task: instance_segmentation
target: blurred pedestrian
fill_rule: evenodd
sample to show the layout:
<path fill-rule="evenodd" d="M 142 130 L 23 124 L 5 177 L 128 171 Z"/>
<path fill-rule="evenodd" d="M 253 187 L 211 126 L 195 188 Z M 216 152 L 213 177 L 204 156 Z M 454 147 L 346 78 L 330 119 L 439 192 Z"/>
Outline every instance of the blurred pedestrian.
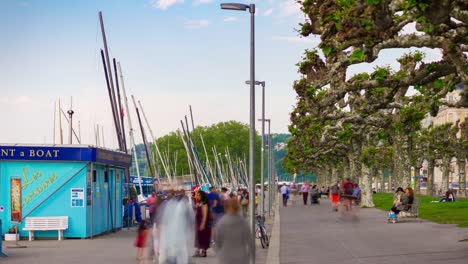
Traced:
<path fill-rule="evenodd" d="M 283 206 L 286 207 L 287 205 L 287 204 L 289 197 L 289 188 L 284 182 L 283 185 L 280 189 L 281 195 L 282 193 L 283 202 Z"/>
<path fill-rule="evenodd" d="M 307 205 L 308 193 L 310 187 L 307 181 L 306 181 L 304 185 L 301 188 L 301 190 L 303 198 L 303 204 L 306 205 Z"/>
<path fill-rule="evenodd" d="M 210 246 L 211 238 L 210 218 L 209 214 L 210 210 L 207 195 L 204 191 L 199 191 L 198 195 L 199 198 L 196 210 L 196 247 L 197 249 L 193 257 L 207 257 L 207 251 Z"/>
<path fill-rule="evenodd" d="M 135 245 L 137 249 L 137 259 L 139 260 L 143 260 L 144 258 L 144 248 L 146 247 L 146 243 L 148 234 L 148 229 L 147 222 L 144 220 L 142 220 L 139 225 L 138 230 L 137 237 L 136 235 Z"/>
<path fill-rule="evenodd" d="M 298 190 L 298 188 L 296 184 L 297 183 L 293 183 L 291 187 L 289 192 L 290 196 L 291 204 L 294 205 L 296 204 L 296 198 Z"/>
<path fill-rule="evenodd" d="M 248 212 L 249 198 L 249 194 L 247 190 L 245 189 L 243 190 L 242 191 L 240 203 L 242 207 L 242 212 L 244 217 L 246 217 Z"/>
<path fill-rule="evenodd" d="M 338 181 L 330 188 L 331 196 L 332 210 L 334 211 L 338 211 L 339 200 L 339 196 L 340 192 L 339 182 Z"/>
<path fill-rule="evenodd" d="M 215 239 L 215 247 L 218 263 L 223 264 L 233 264 L 248 263 L 254 247 L 252 242 L 251 235 L 248 224 L 243 217 L 240 216 L 239 211 L 239 204 L 236 199 L 230 199 L 225 201 L 224 208 L 225 213 L 217 225 Z"/>

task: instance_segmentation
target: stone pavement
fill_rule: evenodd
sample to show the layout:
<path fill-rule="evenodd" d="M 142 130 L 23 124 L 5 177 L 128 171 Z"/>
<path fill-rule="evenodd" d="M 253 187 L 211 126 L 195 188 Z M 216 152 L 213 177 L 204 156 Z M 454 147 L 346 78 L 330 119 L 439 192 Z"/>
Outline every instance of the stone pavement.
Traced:
<path fill-rule="evenodd" d="M 317 205 L 310 205 L 305 206 L 300 203 L 284 208 L 281 204 L 280 213 L 280 263 L 289 264 L 297 264 L 302 263 L 315 264 L 341 263 L 345 264 L 362 263 L 390 264 L 397 263 L 410 263 L 414 264 L 423 263 L 464 264 L 468 263 L 468 242 L 458 242 L 468 238 L 468 228 L 458 228 L 453 225 L 444 225 L 427 222 L 410 220 L 404 223 L 386 224 L 386 212 L 376 209 L 357 209 L 354 213 L 355 217 L 342 217 L 339 212 L 332 212 L 330 202 L 325 199 L 321 199 L 321 203 Z"/>
<path fill-rule="evenodd" d="M 332 212 L 329 201 L 322 199 L 320 205 L 310 205 L 304 206 L 300 203 L 285 208 L 277 204 L 279 212 L 274 219 L 267 220 L 267 229 L 273 231 L 270 250 L 262 249 L 257 242 L 257 263 L 316 264 L 341 263 L 345 264 L 364 263 L 374 264 L 406 263 L 417 264 L 421 263 L 468 264 L 468 242 L 458 242 L 468 238 L 468 229 L 458 228 L 453 225 L 442 225 L 429 222 L 411 221 L 403 223 L 386 224 L 386 212 L 375 209 L 356 209 L 355 214 L 356 218 L 342 217 L 339 212 Z M 9 254 L 10 258 L 0 258 L 0 263 L 22 264 L 77 263 L 113 263 L 118 264 L 139 263 L 135 258 L 135 249 L 133 245 L 136 229 L 123 229 L 115 233 L 97 237 L 93 239 L 69 239 L 62 241 L 51 240 L 19 241 L 28 247 L 20 249 L 6 248 L 13 242 L 3 242 L 3 251 Z M 218 263 L 214 254 L 210 249 L 207 258 L 193 259 L 195 264 L 211 264 Z"/>
<path fill-rule="evenodd" d="M 154 263 L 150 261 L 140 262 L 136 260 L 136 250 L 133 246 L 136 234 L 136 228 L 129 229 L 125 228 L 116 232 L 96 237 L 93 239 L 67 239 L 62 241 L 52 240 L 36 240 L 31 242 L 23 240 L 18 243 L 28 248 L 10 248 L 7 246 L 13 246 L 15 242 L 3 242 L 3 252 L 7 253 L 10 257 L 6 258 L 0 257 L 0 263 L 17 264 L 57 264 L 61 263 L 68 264 L 81 263 L 92 264 L 96 263 L 103 264 L 107 263 L 118 264 L 122 264 L 143 263 L 147 264 Z M 216 264 L 217 260 L 214 253 L 210 248 L 207 258 L 192 258 L 194 264 Z M 257 238 L 256 262 L 261 264 L 266 263 L 268 249 L 262 249 L 259 241 Z M 271 231 L 272 219 L 267 218 L 266 225 L 269 233 Z"/>

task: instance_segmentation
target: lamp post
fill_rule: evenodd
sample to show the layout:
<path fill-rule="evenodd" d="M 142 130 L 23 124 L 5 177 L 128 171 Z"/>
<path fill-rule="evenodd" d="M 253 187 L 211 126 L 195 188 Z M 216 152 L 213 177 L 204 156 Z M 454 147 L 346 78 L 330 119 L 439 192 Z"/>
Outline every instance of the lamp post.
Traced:
<path fill-rule="evenodd" d="M 269 196 L 268 200 L 269 204 L 269 211 L 268 209 L 269 216 L 271 216 L 272 206 L 272 199 L 275 192 L 273 192 L 272 170 L 272 145 L 271 130 L 270 132 L 271 124 L 271 119 L 263 119 L 264 122 L 268 122 L 268 165 L 267 163 L 268 178 L 269 188 L 268 186 Z"/>
<path fill-rule="evenodd" d="M 265 81 L 255 81 L 255 85 L 261 85 L 262 87 L 262 118 L 257 121 L 262 121 L 262 127 L 261 131 L 262 135 L 261 140 L 261 176 L 260 183 L 261 181 L 261 190 L 259 200 L 260 215 L 264 215 L 265 211 L 265 209 L 264 202 L 265 204 L 264 195 L 264 163 L 265 141 Z M 246 84 L 250 84 L 250 81 L 246 81 Z"/>
<path fill-rule="evenodd" d="M 248 10 L 251 15 L 250 46 L 250 121 L 249 166 L 249 187 L 251 200 L 249 204 L 249 221 L 252 241 L 251 242 L 253 246 L 250 261 L 250 263 L 255 263 L 255 209 L 254 205 L 255 183 L 254 177 L 255 167 L 254 163 L 255 159 L 254 155 L 255 153 L 255 41 L 254 26 L 255 8 L 255 4 L 245 5 L 247 4 L 233 3 L 221 3 L 221 9 L 241 11 L 245 11 Z"/>

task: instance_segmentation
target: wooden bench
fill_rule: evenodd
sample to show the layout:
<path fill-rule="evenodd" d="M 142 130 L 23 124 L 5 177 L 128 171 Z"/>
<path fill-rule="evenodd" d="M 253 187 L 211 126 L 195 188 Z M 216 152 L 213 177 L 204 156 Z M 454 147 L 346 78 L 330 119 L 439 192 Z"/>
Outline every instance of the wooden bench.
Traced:
<path fill-rule="evenodd" d="M 400 211 L 400 213 L 398 215 L 398 220 L 400 220 L 406 218 L 418 218 L 419 216 L 419 205 L 420 205 L 419 201 L 420 200 L 415 198 L 409 210 L 405 211 Z"/>
<path fill-rule="evenodd" d="M 26 217 L 25 227 L 22 229 L 29 231 L 29 241 L 34 240 L 34 231 L 43 231 L 58 230 L 58 240 L 62 240 L 63 236 L 63 230 L 68 229 L 68 216 L 53 216 L 51 217 Z"/>

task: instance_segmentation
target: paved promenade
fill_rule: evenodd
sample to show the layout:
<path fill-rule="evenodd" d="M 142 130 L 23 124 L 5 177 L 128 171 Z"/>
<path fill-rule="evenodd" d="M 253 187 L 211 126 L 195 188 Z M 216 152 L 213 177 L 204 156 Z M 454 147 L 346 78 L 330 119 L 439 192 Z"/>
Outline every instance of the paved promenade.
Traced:
<path fill-rule="evenodd" d="M 279 211 L 274 220 L 270 219 L 267 222 L 268 231 L 273 230 L 270 250 L 262 249 L 257 240 L 257 263 L 280 264 L 327 264 L 338 263 L 349 264 L 362 263 L 371 264 L 418 263 L 443 264 L 466 264 L 468 260 L 468 242 L 458 242 L 468 238 L 468 229 L 458 228 L 453 225 L 441 225 L 429 222 L 412 221 L 404 223 L 386 224 L 386 212 L 375 209 L 357 209 L 355 218 L 341 217 L 339 213 L 332 212 L 329 200 L 322 200 L 321 204 L 303 206 L 298 200 L 297 204 L 285 208 L 280 205 L 276 207 Z M 135 258 L 135 249 L 133 245 L 136 229 L 124 229 L 118 232 L 98 237 L 92 240 L 69 240 L 60 241 L 52 240 L 20 241 L 21 246 L 26 244 L 27 248 L 17 249 L 7 247 L 12 242 L 4 242 L 4 251 L 9 254 L 10 258 L 0 258 L 0 263 L 22 264 L 77 263 L 111 263 L 116 264 L 139 263 Z M 217 264 L 214 252 L 210 250 L 207 258 L 192 259 L 194 264 Z"/>
<path fill-rule="evenodd" d="M 458 228 L 453 225 L 442 225 L 429 222 L 413 221 L 404 223 L 386 224 L 386 212 L 376 209 L 357 209 L 356 218 L 349 217 L 343 218 L 336 212 L 332 212 L 329 201 L 322 199 L 321 204 L 304 206 L 300 203 L 284 208 L 281 204 L 280 213 L 281 224 L 280 229 L 281 236 L 280 247 L 280 263 L 328 264 L 337 263 L 349 264 L 358 263 L 375 263 L 383 264 L 406 263 L 417 264 L 421 263 L 464 264 L 468 263 L 468 242 L 458 242 L 468 238 L 468 229 Z"/>
<path fill-rule="evenodd" d="M 8 248 L 8 246 L 13 246 L 15 242 L 3 242 L 3 251 L 9 255 L 8 259 L 0 257 L 0 264 L 49 264 L 53 263 L 62 264 L 92 264 L 96 263 L 105 264 L 135 264 L 139 263 L 143 264 L 152 264 L 153 262 L 149 260 L 142 262 L 136 261 L 136 250 L 133 245 L 135 240 L 136 228 L 129 229 L 125 228 L 119 231 L 90 239 L 67 239 L 62 241 L 52 240 L 36 240 L 31 242 L 23 240 L 19 242 L 20 245 L 27 246 L 27 248 Z M 207 258 L 192 258 L 193 264 L 218 264 L 214 251 L 210 249 Z M 267 260 L 268 249 L 262 249 L 259 241 L 257 238 L 256 251 L 256 263 L 261 264 L 265 264 Z M 266 225 L 269 233 L 271 231 L 272 219 L 267 218 Z M 265 208 L 269 207 L 267 202 Z"/>

